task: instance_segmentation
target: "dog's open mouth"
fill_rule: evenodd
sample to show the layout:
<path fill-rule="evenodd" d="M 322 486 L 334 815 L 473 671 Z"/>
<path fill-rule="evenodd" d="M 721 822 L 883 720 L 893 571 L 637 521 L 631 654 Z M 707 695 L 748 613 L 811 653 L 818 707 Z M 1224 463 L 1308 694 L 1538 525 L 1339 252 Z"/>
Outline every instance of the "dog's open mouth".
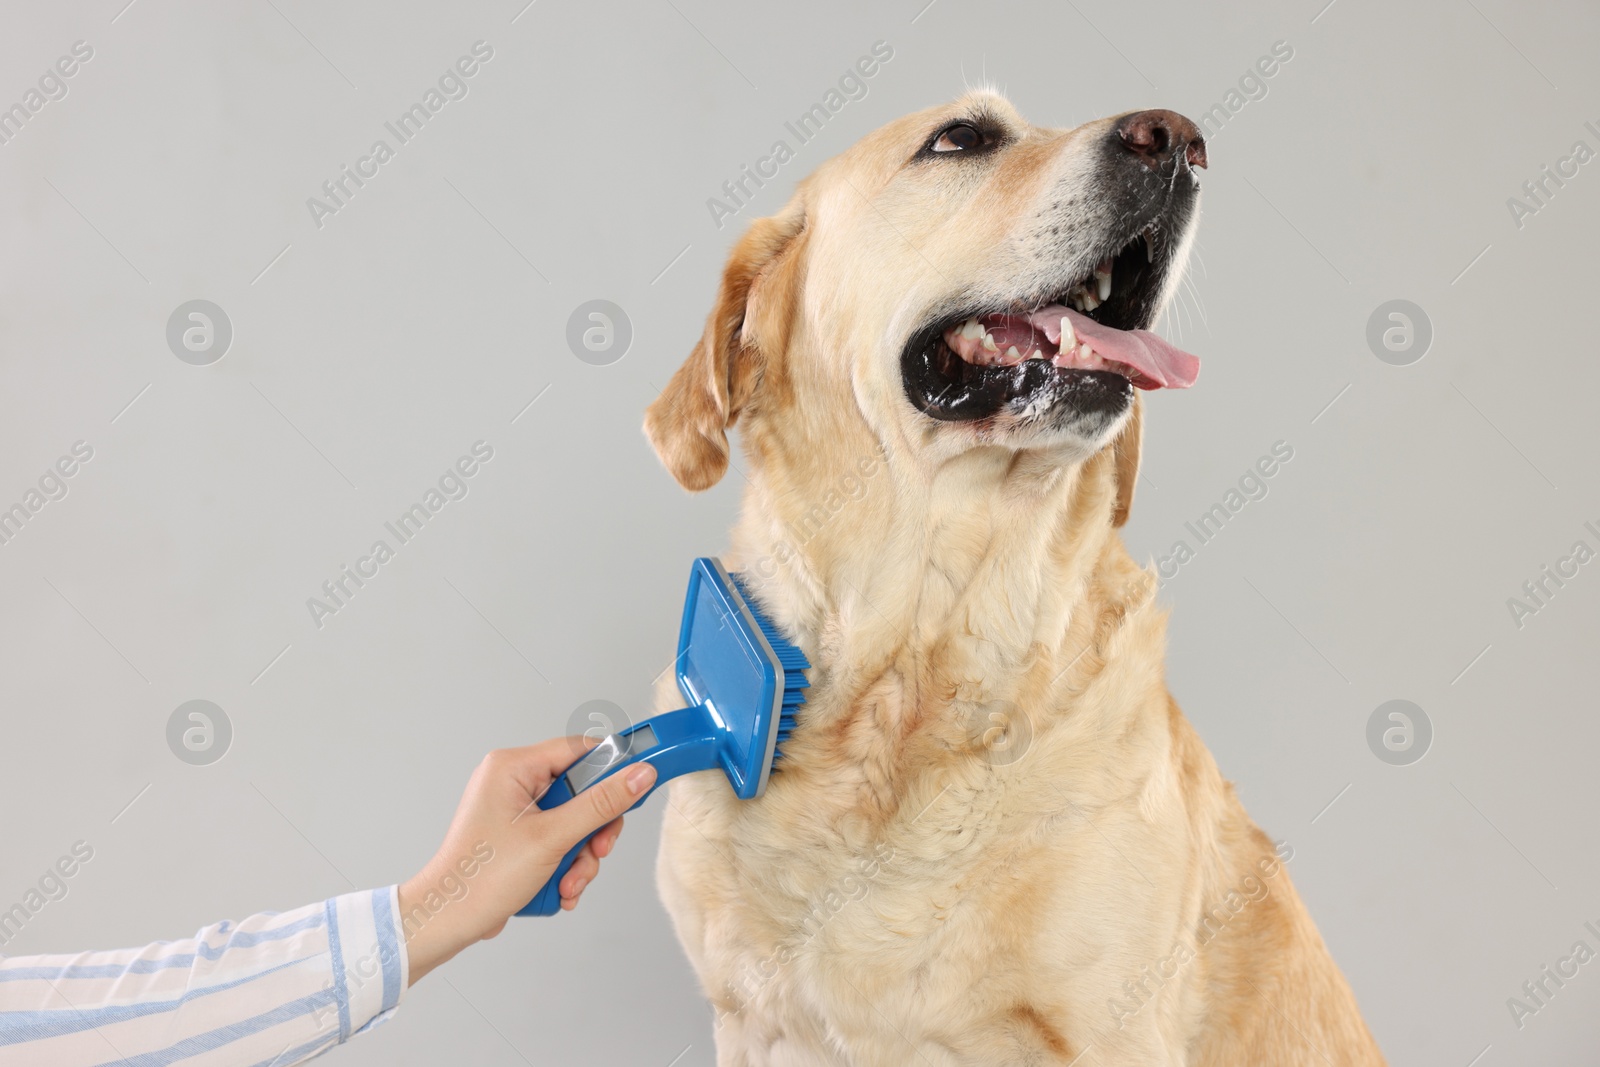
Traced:
<path fill-rule="evenodd" d="M 1098 408 L 1126 405 L 1131 389 L 1186 388 L 1196 381 L 1200 361 L 1140 326 L 1150 317 L 1164 269 L 1159 230 L 1153 227 L 1140 232 L 1117 252 L 1102 258 L 1089 274 L 1043 300 L 1031 300 L 1005 310 L 974 309 L 930 325 L 911 339 L 903 361 L 909 396 L 921 411 L 944 421 L 969 421 L 1010 411 L 1019 416 L 1037 414 L 1070 395 L 1079 407 Z"/>
<path fill-rule="evenodd" d="M 1114 371 L 1126 376 L 1139 388 L 1186 388 L 1195 382 L 1199 360 L 1148 331 L 1118 329 L 1093 317 L 1112 296 L 1117 257 L 1107 256 L 1097 265 L 1092 275 L 1046 306 L 1025 314 L 1003 313 L 973 316 L 944 328 L 942 341 L 965 363 L 980 366 L 1012 367 L 1026 360 L 1045 360 L 1058 369 Z"/>

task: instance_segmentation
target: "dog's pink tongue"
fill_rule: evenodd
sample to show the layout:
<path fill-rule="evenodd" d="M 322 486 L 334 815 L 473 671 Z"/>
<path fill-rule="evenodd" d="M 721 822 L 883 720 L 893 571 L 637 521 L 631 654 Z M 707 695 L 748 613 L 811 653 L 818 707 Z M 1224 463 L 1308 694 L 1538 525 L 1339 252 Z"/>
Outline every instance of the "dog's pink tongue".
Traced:
<path fill-rule="evenodd" d="M 1146 330 L 1120 330 L 1103 325 L 1084 315 L 1060 305 L 1052 305 L 1031 314 L 1028 321 L 1043 332 L 1053 344 L 1060 344 L 1060 321 L 1064 316 L 1069 320 L 1078 339 L 1087 342 L 1102 358 L 1124 364 L 1136 370 L 1141 377 L 1134 383 L 1141 388 L 1186 388 L 1193 385 L 1199 373 L 1199 358 L 1177 348 L 1156 334 Z"/>

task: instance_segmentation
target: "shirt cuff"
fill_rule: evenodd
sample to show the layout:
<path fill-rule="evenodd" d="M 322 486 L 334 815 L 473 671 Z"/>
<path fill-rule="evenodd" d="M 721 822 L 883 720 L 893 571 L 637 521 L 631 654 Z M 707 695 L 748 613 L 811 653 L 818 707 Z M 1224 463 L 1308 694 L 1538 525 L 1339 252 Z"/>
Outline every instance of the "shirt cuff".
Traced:
<path fill-rule="evenodd" d="M 381 1023 L 391 1016 L 407 988 L 408 964 L 404 934 L 399 921 L 398 886 L 344 894 L 327 901 L 333 985 L 340 1016 L 340 1041 Z"/>

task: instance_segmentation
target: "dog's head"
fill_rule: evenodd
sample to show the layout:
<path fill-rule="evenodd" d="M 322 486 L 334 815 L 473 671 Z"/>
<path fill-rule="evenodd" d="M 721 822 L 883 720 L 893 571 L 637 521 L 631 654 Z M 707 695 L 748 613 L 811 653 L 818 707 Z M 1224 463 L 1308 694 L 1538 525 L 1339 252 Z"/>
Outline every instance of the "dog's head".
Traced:
<path fill-rule="evenodd" d="M 1188 386 L 1197 361 L 1147 332 L 1176 286 L 1193 235 L 1205 145 L 1193 123 L 1169 111 L 1142 111 L 1061 130 L 1030 126 L 996 93 L 980 92 L 881 127 L 807 178 L 780 214 L 756 221 L 732 252 L 701 342 L 646 414 L 646 431 L 666 466 L 685 487 L 698 491 L 716 483 L 728 465 L 727 429 L 744 414 L 747 445 L 767 430 L 786 447 L 830 448 L 854 438 L 928 466 L 977 448 L 1042 450 L 1065 463 L 1081 461 L 1113 443 L 1137 464 L 1137 388 Z M 1132 468 L 1120 477 L 1119 523 L 1132 490 Z M 758 445 L 756 462 L 775 451 Z"/>

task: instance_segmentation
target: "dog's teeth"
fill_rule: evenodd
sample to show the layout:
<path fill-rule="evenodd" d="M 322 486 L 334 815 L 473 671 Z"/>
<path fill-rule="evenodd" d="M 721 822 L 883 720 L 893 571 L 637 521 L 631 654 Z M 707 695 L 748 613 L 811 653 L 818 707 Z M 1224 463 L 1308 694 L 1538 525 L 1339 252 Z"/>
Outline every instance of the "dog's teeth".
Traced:
<path fill-rule="evenodd" d="M 1086 292 L 1083 296 L 1083 305 L 1079 310 L 1086 311 L 1091 311 L 1098 307 L 1101 301 L 1093 294 Z"/>
<path fill-rule="evenodd" d="M 962 326 L 962 335 L 964 338 L 976 340 L 981 338 L 985 332 L 984 328 L 980 322 L 975 318 L 971 318 Z"/>
<path fill-rule="evenodd" d="M 1007 349 L 1006 356 L 1009 359 L 1014 360 L 1020 360 L 1021 354 L 1014 344 Z"/>
<path fill-rule="evenodd" d="M 1111 292 L 1113 271 L 1113 260 L 1109 257 L 1095 267 L 1094 275 L 1095 291 L 1099 302 L 1103 302 L 1109 298 Z"/>
<path fill-rule="evenodd" d="M 1069 319 L 1063 315 L 1060 321 L 1060 351 L 1069 352 L 1077 343 L 1075 332 Z"/>
<path fill-rule="evenodd" d="M 982 346 L 985 351 L 992 353 L 998 352 L 998 347 L 992 337 L 985 331 L 982 337 Z"/>

